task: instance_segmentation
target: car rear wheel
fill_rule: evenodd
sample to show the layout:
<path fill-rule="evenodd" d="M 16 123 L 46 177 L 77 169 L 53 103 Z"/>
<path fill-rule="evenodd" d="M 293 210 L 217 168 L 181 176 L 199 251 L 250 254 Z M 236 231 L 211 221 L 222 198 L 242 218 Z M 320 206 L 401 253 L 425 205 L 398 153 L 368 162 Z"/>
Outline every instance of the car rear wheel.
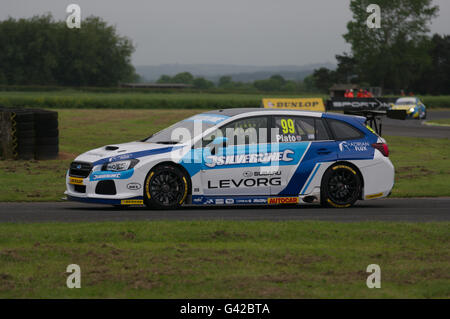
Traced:
<path fill-rule="evenodd" d="M 177 209 L 185 200 L 188 193 L 188 185 L 187 178 L 181 170 L 175 167 L 168 165 L 161 165 L 150 171 L 145 181 L 144 196 L 144 201 L 147 207 L 157 209 Z"/>
<path fill-rule="evenodd" d="M 322 179 L 321 190 L 321 204 L 324 206 L 340 208 L 350 207 L 356 202 L 360 195 L 362 182 L 360 177 L 353 167 L 346 164 L 338 164 L 329 168 L 325 173 Z"/>

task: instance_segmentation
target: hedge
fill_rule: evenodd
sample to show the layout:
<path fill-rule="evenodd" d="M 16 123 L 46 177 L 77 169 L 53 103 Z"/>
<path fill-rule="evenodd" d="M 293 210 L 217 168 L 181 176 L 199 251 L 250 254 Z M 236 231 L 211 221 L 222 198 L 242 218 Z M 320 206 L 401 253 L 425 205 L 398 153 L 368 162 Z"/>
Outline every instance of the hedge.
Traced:
<path fill-rule="evenodd" d="M 262 98 L 269 96 L 275 97 L 277 95 L 239 94 L 181 93 L 174 94 L 172 93 L 156 93 L 152 94 L 144 93 L 79 93 L 43 92 L 39 93 L 29 92 L 0 92 L 0 105 L 11 107 L 25 106 L 34 107 L 59 108 L 104 108 L 157 109 L 163 109 L 167 108 L 172 109 L 232 108 L 255 107 L 259 107 L 261 103 Z"/>
<path fill-rule="evenodd" d="M 288 95 L 269 94 L 237 94 L 197 93 L 97 93 L 53 91 L 51 92 L 0 92 L 0 105 L 7 107 L 16 107 L 23 106 L 43 108 L 80 108 L 153 109 L 195 109 L 259 107 L 263 97 L 288 97 Z M 422 99 L 425 105 L 429 108 L 450 108 L 450 96 L 424 96 Z M 313 96 L 320 97 L 326 100 L 328 96 L 322 95 L 313 95 L 290 95 L 292 97 L 309 97 Z"/>

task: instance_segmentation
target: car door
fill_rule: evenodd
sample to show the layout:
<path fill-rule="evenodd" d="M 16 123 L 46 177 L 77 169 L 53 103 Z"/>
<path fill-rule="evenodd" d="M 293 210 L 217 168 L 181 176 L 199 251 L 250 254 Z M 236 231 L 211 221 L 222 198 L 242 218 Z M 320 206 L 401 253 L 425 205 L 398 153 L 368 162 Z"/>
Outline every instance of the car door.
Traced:
<path fill-rule="evenodd" d="M 336 161 L 337 157 L 337 143 L 331 139 L 329 131 L 324 120 L 320 117 L 315 117 L 283 115 L 275 115 L 272 122 L 275 133 L 272 137 L 272 149 L 278 147 L 281 152 L 290 152 L 293 160 L 288 162 L 280 162 L 280 168 L 281 184 L 276 186 L 272 186 L 271 191 L 271 195 L 297 196 L 304 190 L 307 182 L 313 178 L 322 163 Z"/>
<path fill-rule="evenodd" d="M 269 125 L 269 116 L 254 116 L 236 120 L 223 126 L 203 139 L 203 144 L 205 155 L 205 159 L 202 164 L 201 177 L 204 196 L 243 195 L 270 195 L 270 183 L 277 183 L 276 179 L 272 179 L 265 176 L 260 176 L 259 173 L 262 167 L 269 166 L 270 153 L 267 148 L 267 133 Z M 225 145 L 213 145 L 212 141 L 219 136 L 225 137 L 228 139 Z"/>

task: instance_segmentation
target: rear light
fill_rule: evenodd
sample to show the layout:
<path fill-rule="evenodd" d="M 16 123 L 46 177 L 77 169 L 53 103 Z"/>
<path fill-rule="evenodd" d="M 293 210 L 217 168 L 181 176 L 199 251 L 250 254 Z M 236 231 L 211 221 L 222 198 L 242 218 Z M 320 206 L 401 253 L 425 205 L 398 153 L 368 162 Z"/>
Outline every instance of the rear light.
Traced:
<path fill-rule="evenodd" d="M 376 143 L 372 144 L 372 147 L 379 150 L 383 155 L 387 157 L 389 156 L 389 152 L 388 145 L 384 143 Z"/>

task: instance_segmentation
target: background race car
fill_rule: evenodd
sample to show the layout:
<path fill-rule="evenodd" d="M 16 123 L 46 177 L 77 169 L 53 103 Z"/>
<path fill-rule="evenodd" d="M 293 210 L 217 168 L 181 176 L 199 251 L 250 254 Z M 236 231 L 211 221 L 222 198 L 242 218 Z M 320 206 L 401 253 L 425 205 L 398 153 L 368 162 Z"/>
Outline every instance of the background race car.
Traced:
<path fill-rule="evenodd" d="M 397 100 L 394 105 L 393 103 L 391 110 L 405 110 L 408 118 L 419 119 L 426 119 L 426 109 L 425 105 L 421 102 L 419 98 L 415 97 L 404 97 L 397 99 Z"/>

